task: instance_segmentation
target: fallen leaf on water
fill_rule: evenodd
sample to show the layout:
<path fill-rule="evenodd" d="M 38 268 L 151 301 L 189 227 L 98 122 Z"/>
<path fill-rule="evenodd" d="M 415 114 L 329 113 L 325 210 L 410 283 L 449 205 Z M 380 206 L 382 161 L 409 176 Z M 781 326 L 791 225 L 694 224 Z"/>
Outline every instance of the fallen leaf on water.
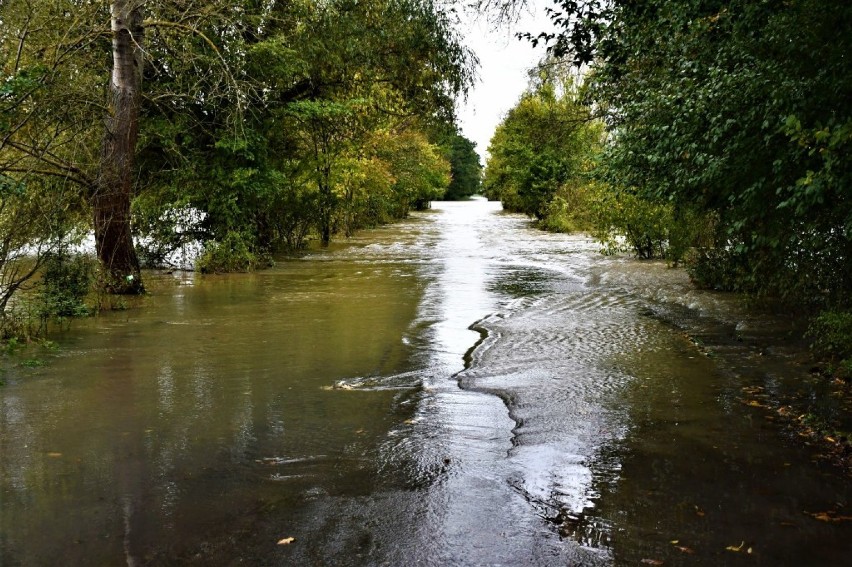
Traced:
<path fill-rule="evenodd" d="M 829 511 L 825 512 L 820 512 L 814 513 L 804 512 L 808 515 L 812 517 L 817 520 L 825 522 L 835 522 L 852 521 L 852 516 L 845 516 L 839 515 L 834 511 Z"/>
<path fill-rule="evenodd" d="M 696 505 L 694 505 L 696 513 L 699 517 L 703 517 L 705 514 L 705 512 L 700 508 Z"/>
<path fill-rule="evenodd" d="M 48 451 L 47 456 L 53 458 L 57 458 L 62 456 L 62 453 L 58 452 L 49 452 Z"/>
<path fill-rule="evenodd" d="M 287 545 L 295 541 L 295 537 L 289 537 L 281 539 L 276 543 L 279 545 Z"/>
<path fill-rule="evenodd" d="M 665 563 L 663 561 L 652 559 L 642 559 L 641 562 L 643 564 L 658 566 L 662 565 Z"/>
<path fill-rule="evenodd" d="M 670 543 L 674 545 L 678 544 L 679 542 L 679 540 L 675 539 L 676 540 L 671 540 Z"/>
<path fill-rule="evenodd" d="M 727 550 L 736 552 L 740 552 L 744 546 L 744 541 L 738 546 L 734 546 L 732 545 L 725 548 Z"/>
<path fill-rule="evenodd" d="M 694 550 L 688 547 L 684 546 L 675 546 L 678 550 L 684 553 L 689 554 L 695 554 Z"/>

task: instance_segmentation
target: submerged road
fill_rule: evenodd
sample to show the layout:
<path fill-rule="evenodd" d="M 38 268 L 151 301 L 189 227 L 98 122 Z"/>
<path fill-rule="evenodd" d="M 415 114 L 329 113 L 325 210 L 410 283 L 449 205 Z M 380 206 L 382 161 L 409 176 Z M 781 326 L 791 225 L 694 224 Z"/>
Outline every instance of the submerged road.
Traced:
<path fill-rule="evenodd" d="M 602 256 L 589 238 L 536 232 L 523 217 L 503 214 L 495 203 L 436 203 L 433 210 L 257 274 L 220 277 L 150 275 L 152 293 L 143 306 L 82 323 L 56 338 L 60 348 L 37 370 L 15 369 L 0 392 L 0 565 L 83 564 L 456 565 L 841 565 L 852 553 L 852 522 L 819 522 L 813 514 L 852 508 L 848 480 L 818 465 L 742 399 L 747 387 L 784 387 L 797 373 L 782 353 L 768 357 L 749 340 L 749 332 L 769 339 L 780 322 L 750 313 L 735 297 L 694 291 L 683 274 L 662 265 Z"/>

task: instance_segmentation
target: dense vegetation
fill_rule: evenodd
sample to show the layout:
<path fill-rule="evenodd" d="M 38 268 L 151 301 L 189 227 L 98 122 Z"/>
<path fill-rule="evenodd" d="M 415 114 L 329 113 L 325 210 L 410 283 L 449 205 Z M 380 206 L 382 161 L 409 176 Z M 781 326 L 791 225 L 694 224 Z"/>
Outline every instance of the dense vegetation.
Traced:
<path fill-rule="evenodd" d="M 267 264 L 272 251 L 301 248 L 310 237 L 328 243 L 335 235 L 390 221 L 445 195 L 457 199 L 477 191 L 480 167 L 472 143 L 459 134 L 454 119 L 454 102 L 471 85 L 476 59 L 461 43 L 454 15 L 432 0 L 298 0 L 294 2 L 259 0 L 118 0 L 110 3 L 73 0 L 0 2 L 0 273 L 2 288 L 0 311 L 6 318 L 12 295 L 36 281 L 38 275 L 66 277 L 42 268 L 60 254 L 69 254 L 73 244 L 94 231 L 101 287 L 115 293 L 143 292 L 140 267 L 162 265 L 170 255 L 191 243 L 203 246 L 196 268 L 206 271 L 248 270 Z"/>
<path fill-rule="evenodd" d="M 806 311 L 825 309 L 842 313 L 852 307 L 852 83 L 852 6 L 849 2 L 713 0 L 589 0 L 582 2 L 556 0 L 550 14 L 558 30 L 556 34 L 526 35 L 531 41 L 549 41 L 551 61 L 571 61 L 585 70 L 584 99 L 568 98 L 561 111 L 550 101 L 553 97 L 534 85 L 509 115 L 492 141 L 491 152 L 499 161 L 487 168 L 485 185 L 511 207 L 537 216 L 547 228 L 563 224 L 551 221 L 553 213 L 563 214 L 562 196 L 577 184 L 566 174 L 565 157 L 556 143 L 554 158 L 538 151 L 536 105 L 558 113 L 563 119 L 550 122 L 561 131 L 550 136 L 560 144 L 577 137 L 576 117 L 581 103 L 606 126 L 607 138 L 592 141 L 577 156 L 594 156 L 594 169 L 586 179 L 589 196 L 572 215 L 590 220 L 592 228 L 612 242 L 626 242 L 640 257 L 666 256 L 675 261 L 685 259 L 695 281 L 704 286 L 779 298 Z M 546 163 L 531 163 L 523 170 L 510 166 L 512 180 L 504 180 L 508 155 L 517 154 L 516 132 L 529 131 L 524 142 Z M 852 333 L 842 333 L 844 317 L 824 316 L 813 333 L 852 344 Z"/>

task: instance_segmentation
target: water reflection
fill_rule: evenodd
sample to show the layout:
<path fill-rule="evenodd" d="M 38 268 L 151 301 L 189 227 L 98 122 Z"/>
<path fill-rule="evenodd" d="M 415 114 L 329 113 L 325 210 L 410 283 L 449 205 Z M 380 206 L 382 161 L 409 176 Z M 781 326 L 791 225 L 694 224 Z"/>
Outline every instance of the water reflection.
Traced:
<path fill-rule="evenodd" d="M 773 319 L 755 318 L 732 297 L 693 291 L 679 271 L 597 255 L 597 246 L 585 237 L 536 233 L 522 217 L 502 214 L 494 203 L 442 203 L 404 223 L 373 231 L 258 274 L 217 277 L 151 275 L 145 308 L 107 314 L 60 336 L 61 350 L 44 369 L 14 371 L 0 396 L 0 565 L 132 563 L 410 565 L 610 565 L 656 561 L 713 564 L 751 561 L 766 564 L 839 563 L 852 551 L 849 524 L 823 524 L 802 513 L 849 506 L 849 483 L 806 462 L 806 456 L 738 401 L 744 382 L 785 389 L 796 378 L 782 358 L 757 357 L 741 339 L 749 332 L 771 334 Z M 711 359 L 686 338 L 684 330 L 719 348 Z M 746 541 L 753 554 L 725 550 Z"/>
<path fill-rule="evenodd" d="M 43 369 L 14 376 L 1 392 L 2 487 L 0 564 L 111 564 L 125 560 L 145 563 L 167 557 L 188 557 L 209 545 L 220 560 L 236 551 L 224 541 L 249 527 L 258 510 L 278 503 L 282 478 L 302 479 L 329 492 L 335 489 L 369 491 L 370 454 L 395 419 L 393 393 L 367 392 L 343 395 L 322 388 L 348 376 L 403 371 L 411 353 L 402 341 L 420 298 L 420 290 L 408 284 L 414 271 L 403 263 L 392 276 L 346 262 L 291 261 L 266 274 L 187 280 L 150 277 L 152 293 L 144 309 L 112 314 L 79 325 L 60 338 L 60 356 Z"/>

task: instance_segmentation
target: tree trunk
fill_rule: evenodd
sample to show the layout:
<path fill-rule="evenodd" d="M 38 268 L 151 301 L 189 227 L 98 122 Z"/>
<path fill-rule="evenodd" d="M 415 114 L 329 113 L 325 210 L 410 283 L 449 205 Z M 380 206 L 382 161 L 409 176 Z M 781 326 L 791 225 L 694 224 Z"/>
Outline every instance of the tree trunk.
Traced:
<path fill-rule="evenodd" d="M 138 121 L 144 34 L 143 23 L 143 0 L 115 0 L 111 5 L 113 68 L 110 86 L 110 111 L 105 120 L 106 126 L 102 150 L 100 171 L 93 198 L 94 228 L 97 254 L 103 270 L 107 292 L 120 294 L 135 294 L 143 292 L 139 261 L 133 244 L 130 225 L 130 207 L 133 190 L 132 181 L 136 142 L 138 135 Z"/>

